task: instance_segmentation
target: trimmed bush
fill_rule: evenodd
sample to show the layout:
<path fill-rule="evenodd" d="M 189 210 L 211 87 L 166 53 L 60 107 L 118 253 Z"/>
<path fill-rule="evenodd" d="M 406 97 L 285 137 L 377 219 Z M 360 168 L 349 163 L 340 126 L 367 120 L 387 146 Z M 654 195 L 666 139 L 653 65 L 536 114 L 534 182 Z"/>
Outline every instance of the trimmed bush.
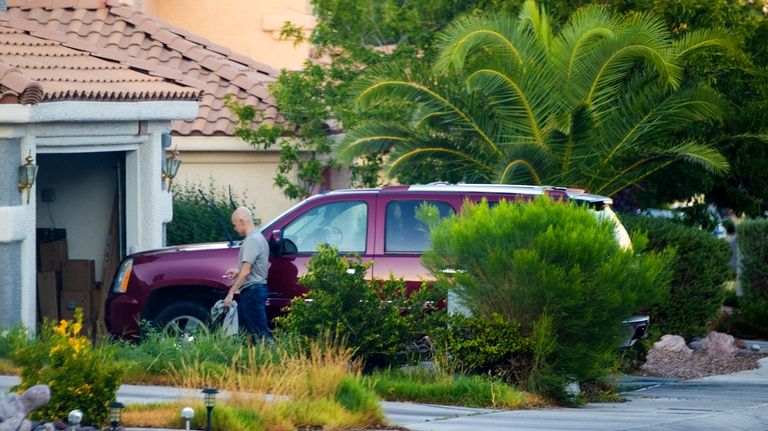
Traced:
<path fill-rule="evenodd" d="M 659 251 L 669 249 L 676 255 L 671 264 L 673 273 L 669 296 L 652 308 L 652 329 L 655 336 L 670 334 L 680 335 L 688 340 L 705 335 L 709 324 L 715 320 L 726 294 L 723 284 L 733 276 L 730 266 L 731 249 L 726 241 L 716 238 L 701 230 L 663 219 L 638 216 L 621 215 L 626 228 L 634 233 L 641 233 L 647 237 L 648 242 L 647 249 Z"/>
<path fill-rule="evenodd" d="M 450 367 L 458 371 L 471 374 L 488 374 L 501 377 L 510 377 L 515 380 L 514 376 L 524 373 L 524 368 L 530 365 L 530 357 L 532 349 L 531 342 L 520 334 L 520 324 L 515 322 L 509 322 L 496 312 L 487 317 L 475 316 L 452 315 L 448 317 L 448 327 L 439 333 L 435 340 L 440 349 L 450 357 Z"/>
<path fill-rule="evenodd" d="M 741 255 L 741 264 L 740 283 L 744 293 L 743 297 L 738 298 L 739 312 L 734 322 L 734 328 L 741 335 L 747 337 L 768 337 L 768 328 L 766 324 L 768 320 L 768 219 L 756 219 L 754 220 L 745 220 L 737 225 L 737 240 Z"/>
<path fill-rule="evenodd" d="M 199 184 L 181 183 L 175 185 L 172 191 L 173 195 L 173 221 L 167 225 L 166 236 L 168 245 L 192 244 L 197 243 L 227 241 L 226 231 L 235 236 L 230 221 L 230 215 L 234 209 L 227 195 L 219 190 L 212 180 L 206 188 Z M 207 206 L 197 190 L 202 189 L 206 197 L 221 215 L 223 220 L 216 216 L 215 212 Z M 235 205 L 245 205 L 253 209 L 253 204 L 248 204 L 239 200 L 238 196 L 232 194 Z M 258 226 L 261 222 L 257 219 L 253 222 Z M 246 200 L 244 195 L 242 200 Z"/>
<path fill-rule="evenodd" d="M 737 225 L 737 240 L 741 255 L 741 275 L 740 282 L 745 296 L 756 299 L 768 300 L 768 220 L 764 219 L 746 220 Z"/>
<path fill-rule="evenodd" d="M 656 302 L 666 289 L 668 280 L 664 255 L 650 253 L 642 256 L 620 248 L 614 236 L 614 224 L 608 220 L 599 220 L 586 209 L 573 204 L 557 203 L 543 197 L 533 202 L 502 202 L 491 208 L 484 202 L 478 205 L 465 204 L 460 217 L 452 217 L 433 225 L 432 235 L 434 252 L 425 255 L 423 260 L 439 281 L 452 289 L 476 316 L 490 316 L 496 312 L 509 322 L 519 324 L 522 336 L 532 336 L 533 362 L 526 384 L 541 393 L 565 400 L 564 386 L 570 379 L 582 382 L 601 379 L 616 366 L 616 351 L 621 335 L 620 321 Z M 453 276 L 443 273 L 445 267 L 457 270 Z"/>

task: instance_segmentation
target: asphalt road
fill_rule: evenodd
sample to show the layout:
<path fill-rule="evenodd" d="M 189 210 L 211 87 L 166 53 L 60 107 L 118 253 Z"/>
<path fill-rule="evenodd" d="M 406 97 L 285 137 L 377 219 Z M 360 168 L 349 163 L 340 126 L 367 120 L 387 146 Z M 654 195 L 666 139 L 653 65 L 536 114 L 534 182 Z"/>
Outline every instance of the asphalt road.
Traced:
<path fill-rule="evenodd" d="M 650 430 L 693 431 L 741 430 L 768 431 L 768 357 L 759 369 L 727 375 L 687 381 L 673 381 L 666 379 L 625 378 L 622 382 L 627 391 L 622 393 L 628 402 L 620 403 L 595 403 L 582 408 L 567 408 L 512 411 L 407 403 L 382 402 L 383 410 L 391 423 L 416 431 L 515 430 L 550 430 Z M 118 393 L 118 400 L 125 403 L 157 402 L 200 398 L 200 391 L 172 388 L 123 385 Z M 15 377 L 0 376 L 0 394 L 19 381 Z"/>

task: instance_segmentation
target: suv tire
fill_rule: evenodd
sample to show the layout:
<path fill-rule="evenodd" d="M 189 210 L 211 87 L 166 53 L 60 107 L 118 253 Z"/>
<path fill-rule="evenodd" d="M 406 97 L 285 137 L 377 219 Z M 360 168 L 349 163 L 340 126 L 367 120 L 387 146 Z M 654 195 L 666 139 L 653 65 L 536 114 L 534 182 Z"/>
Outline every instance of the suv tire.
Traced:
<path fill-rule="evenodd" d="M 154 326 L 161 332 L 172 334 L 187 339 L 194 338 L 194 334 L 201 331 L 207 334 L 209 332 L 208 325 L 210 318 L 210 310 L 200 303 L 188 301 L 184 301 L 171 304 L 159 312 L 153 321 Z"/>

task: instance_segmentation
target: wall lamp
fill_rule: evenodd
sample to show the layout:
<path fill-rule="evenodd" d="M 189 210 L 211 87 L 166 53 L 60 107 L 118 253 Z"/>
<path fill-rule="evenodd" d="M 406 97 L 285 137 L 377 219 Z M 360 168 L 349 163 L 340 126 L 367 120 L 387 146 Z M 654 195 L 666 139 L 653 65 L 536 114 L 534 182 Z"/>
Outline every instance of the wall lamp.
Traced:
<path fill-rule="evenodd" d="M 173 180 L 177 174 L 180 167 L 182 161 L 179 157 L 179 151 L 174 150 L 165 160 L 162 166 L 162 179 L 163 181 L 167 180 L 167 190 L 170 192 L 172 185 Z"/>
<path fill-rule="evenodd" d="M 38 169 L 38 166 L 33 163 L 34 159 L 31 155 L 31 150 L 29 154 L 26 158 L 26 163 L 19 167 L 19 177 L 20 177 L 18 185 L 20 192 L 24 192 L 26 189 L 27 197 L 26 203 L 29 204 L 30 200 L 31 189 L 35 182 Z"/>

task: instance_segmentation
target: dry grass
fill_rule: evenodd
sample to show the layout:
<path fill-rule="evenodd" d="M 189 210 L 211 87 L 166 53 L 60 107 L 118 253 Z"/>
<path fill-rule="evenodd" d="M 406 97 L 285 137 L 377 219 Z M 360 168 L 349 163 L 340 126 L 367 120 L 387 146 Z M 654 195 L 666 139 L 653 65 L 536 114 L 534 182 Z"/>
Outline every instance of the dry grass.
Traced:
<path fill-rule="evenodd" d="M 294 398 L 315 398 L 332 396 L 337 393 L 342 377 L 360 374 L 360 363 L 353 361 L 353 351 L 331 340 L 309 341 L 307 345 L 295 345 L 288 347 L 277 347 L 268 352 L 273 358 L 264 362 L 265 346 L 243 346 L 232 358 L 231 364 L 227 366 L 210 364 L 198 358 L 190 363 L 183 363 L 176 369 L 172 370 L 170 378 L 176 386 L 196 388 L 205 387 L 216 387 L 223 390 L 288 395 Z M 307 354 L 296 354 L 295 351 L 305 351 Z"/>
<path fill-rule="evenodd" d="M 195 388 L 214 387 L 231 392 L 215 408 L 213 429 L 232 431 L 276 431 L 320 427 L 324 429 L 345 429 L 378 428 L 385 424 L 376 395 L 363 385 L 360 373 L 360 364 L 353 359 L 353 352 L 334 340 L 327 338 L 319 341 L 310 341 L 303 345 L 298 344 L 269 348 L 265 346 L 244 346 L 237 351 L 228 365 L 214 364 L 199 358 L 172 369 L 168 377 L 175 386 Z M 184 403 L 145 406 L 130 406 L 124 413 L 124 426 L 135 427 L 181 428 L 180 410 Z M 204 426 L 205 410 L 198 406 L 192 426 Z M 286 397 L 271 401 L 258 394 L 267 394 Z M 189 400 L 185 405 L 200 406 L 200 400 Z"/>
<path fill-rule="evenodd" d="M 21 371 L 19 367 L 15 366 L 9 359 L 0 359 L 0 375 L 19 375 Z"/>

